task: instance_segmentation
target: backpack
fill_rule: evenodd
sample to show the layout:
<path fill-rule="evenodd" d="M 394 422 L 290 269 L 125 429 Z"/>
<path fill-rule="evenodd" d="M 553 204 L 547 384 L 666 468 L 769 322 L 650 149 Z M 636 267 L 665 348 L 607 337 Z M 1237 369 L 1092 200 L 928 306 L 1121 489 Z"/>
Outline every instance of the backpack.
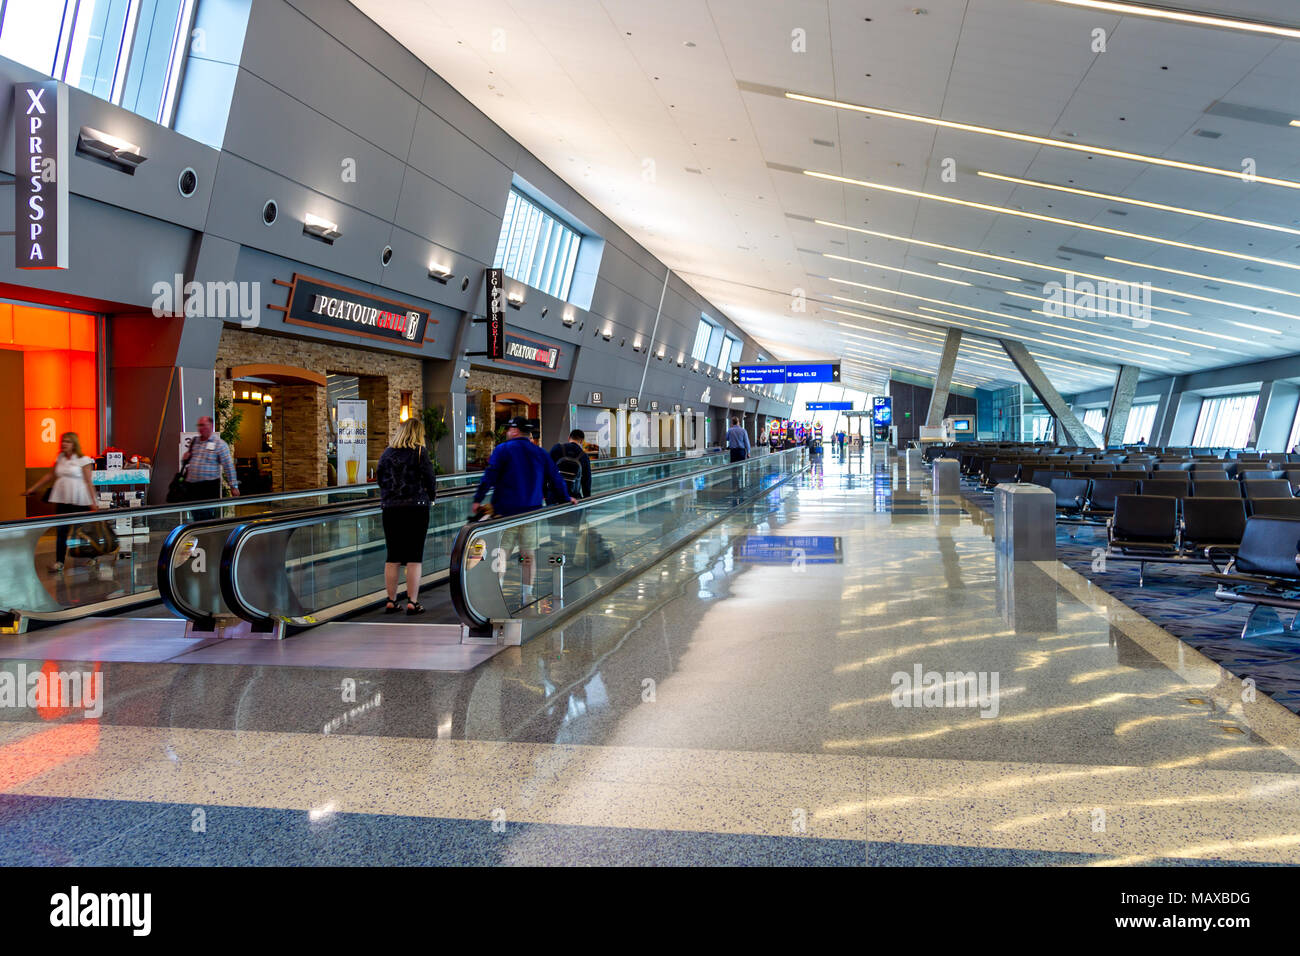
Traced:
<path fill-rule="evenodd" d="M 568 442 L 562 448 L 562 456 L 556 464 L 557 470 L 565 481 L 571 496 L 577 498 L 581 498 L 581 476 L 582 472 L 580 456 L 582 450 L 573 442 Z"/>

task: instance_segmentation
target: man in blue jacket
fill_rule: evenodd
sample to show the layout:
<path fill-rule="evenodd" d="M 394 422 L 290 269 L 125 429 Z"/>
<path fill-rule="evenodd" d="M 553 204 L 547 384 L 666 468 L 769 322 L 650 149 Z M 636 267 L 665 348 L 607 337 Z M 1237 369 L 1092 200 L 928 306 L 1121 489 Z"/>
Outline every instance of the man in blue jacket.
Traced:
<path fill-rule="evenodd" d="M 474 497 L 471 513 L 477 515 L 489 490 L 493 490 L 492 505 L 495 516 L 509 516 L 537 509 L 548 503 L 577 503 L 578 499 L 570 495 L 565 481 L 548 453 L 531 441 L 527 419 L 514 416 L 506 424 L 506 440 L 494 449 Z M 531 523 L 518 529 L 524 603 L 531 603 L 537 538 L 537 524 Z M 508 532 L 503 535 L 502 547 L 508 549 L 506 538 L 511 536 Z"/>

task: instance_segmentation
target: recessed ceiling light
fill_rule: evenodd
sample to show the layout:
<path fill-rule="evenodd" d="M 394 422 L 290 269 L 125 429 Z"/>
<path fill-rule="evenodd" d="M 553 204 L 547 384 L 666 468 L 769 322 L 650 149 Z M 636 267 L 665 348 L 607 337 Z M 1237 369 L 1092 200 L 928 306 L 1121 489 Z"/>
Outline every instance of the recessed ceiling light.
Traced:
<path fill-rule="evenodd" d="M 1134 153 L 1079 143 L 1065 143 L 1056 139 L 939 119 L 937 118 L 866 106 L 786 91 L 785 97 L 797 101 L 962 131 L 978 133 L 1017 141 L 1174 168 L 1243 180 L 1243 173 L 1236 169 L 1225 169 L 1167 159 L 1163 157 Z M 1300 190 L 1300 182 L 1255 175 L 1249 181 Z"/>

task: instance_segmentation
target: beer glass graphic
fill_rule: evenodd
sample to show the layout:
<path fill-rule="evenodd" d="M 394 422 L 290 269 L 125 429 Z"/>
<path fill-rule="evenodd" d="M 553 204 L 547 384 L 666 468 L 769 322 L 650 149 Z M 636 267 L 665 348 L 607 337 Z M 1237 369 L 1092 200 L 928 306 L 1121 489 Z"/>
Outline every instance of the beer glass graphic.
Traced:
<path fill-rule="evenodd" d="M 359 463 L 357 459 L 353 458 L 346 461 L 347 484 L 353 484 L 357 483 L 357 479 Z"/>

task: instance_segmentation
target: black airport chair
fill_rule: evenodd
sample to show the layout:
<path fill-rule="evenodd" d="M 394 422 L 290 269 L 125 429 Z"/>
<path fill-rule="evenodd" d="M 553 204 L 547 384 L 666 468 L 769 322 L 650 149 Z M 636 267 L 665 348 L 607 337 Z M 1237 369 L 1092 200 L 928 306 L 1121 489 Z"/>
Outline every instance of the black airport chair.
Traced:
<path fill-rule="evenodd" d="M 1241 483 L 1232 480 L 1220 479 L 1218 480 L 1193 480 L 1192 487 L 1192 497 L 1198 497 L 1241 498 L 1243 495 Z"/>
<path fill-rule="evenodd" d="M 1139 485 L 1138 481 L 1130 479 L 1103 478 L 1093 480 L 1087 501 L 1087 513 L 1091 515 L 1108 515 L 1114 512 L 1116 498 L 1120 495 L 1130 495 L 1137 496 Z"/>
<path fill-rule="evenodd" d="M 1069 476 L 1065 471 L 1049 470 L 1035 470 L 1031 483 L 1037 484 L 1044 487 L 1051 488 L 1051 483 L 1053 479 L 1060 478 L 1068 478 Z"/>
<path fill-rule="evenodd" d="M 1234 553 L 1241 542 L 1247 520 L 1245 502 L 1239 498 L 1188 497 L 1182 501 L 1182 542 L 1186 553 L 1207 556 L 1210 550 Z"/>
<path fill-rule="evenodd" d="M 1239 473 L 1239 480 L 1244 481 L 1275 480 L 1287 480 L 1285 473 L 1281 470 L 1263 469 L 1256 470 L 1247 470 Z"/>
<path fill-rule="evenodd" d="M 1192 463 L 1187 461 L 1177 460 L 1162 460 L 1155 463 L 1153 467 L 1153 471 L 1181 471 L 1190 472 L 1192 468 Z"/>
<path fill-rule="evenodd" d="M 1002 483 L 1016 483 L 1020 472 L 1020 465 L 1013 462 L 995 462 L 990 464 L 986 470 L 983 483 L 985 487 L 992 487 Z"/>
<path fill-rule="evenodd" d="M 1148 479 L 1140 482 L 1139 494 L 1146 496 L 1153 496 L 1179 498 L 1188 497 L 1190 486 L 1187 481 Z"/>
<path fill-rule="evenodd" d="M 1281 498 L 1294 497 L 1290 482 L 1283 479 L 1274 480 L 1255 480 L 1242 483 L 1243 495 L 1249 500 L 1260 498 Z"/>
<path fill-rule="evenodd" d="M 1300 498 L 1288 497 L 1290 498 L 1251 498 L 1248 503 L 1251 517 L 1300 518 Z"/>
<path fill-rule="evenodd" d="M 1086 478 L 1065 478 L 1059 477 L 1051 479 L 1049 487 L 1056 496 L 1056 504 L 1058 515 L 1077 515 L 1081 512 L 1088 497 L 1091 481 Z"/>
<path fill-rule="evenodd" d="M 1108 523 L 1108 546 L 1107 555 L 1108 559 L 1135 560 L 1139 561 L 1139 587 L 1144 585 L 1146 563 L 1152 560 L 1164 562 L 1180 559 L 1179 500 L 1173 497 L 1160 497 L 1131 494 L 1118 494 L 1114 500 L 1114 512 Z"/>

